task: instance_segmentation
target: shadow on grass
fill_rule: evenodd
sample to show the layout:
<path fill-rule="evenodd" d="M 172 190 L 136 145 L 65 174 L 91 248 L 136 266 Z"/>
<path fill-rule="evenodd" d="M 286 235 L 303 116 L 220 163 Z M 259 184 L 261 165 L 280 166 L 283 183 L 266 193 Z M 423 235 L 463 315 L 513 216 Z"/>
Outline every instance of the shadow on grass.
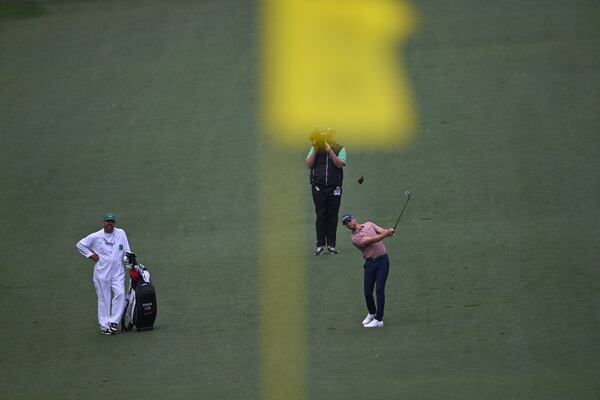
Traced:
<path fill-rule="evenodd" d="M 48 12 L 40 5 L 31 1 L 15 0 L 0 0 L 0 22 L 23 19 L 34 18 L 45 15 Z"/>

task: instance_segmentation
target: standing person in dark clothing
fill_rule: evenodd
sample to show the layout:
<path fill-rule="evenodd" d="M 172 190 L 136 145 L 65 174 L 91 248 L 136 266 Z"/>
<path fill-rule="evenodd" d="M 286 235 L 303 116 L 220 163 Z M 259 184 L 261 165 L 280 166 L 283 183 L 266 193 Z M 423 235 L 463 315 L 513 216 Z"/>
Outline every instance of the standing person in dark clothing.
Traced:
<path fill-rule="evenodd" d="M 329 128 L 317 127 L 310 138 L 312 145 L 306 158 L 306 165 L 310 170 L 310 181 L 312 188 L 312 194 L 316 215 L 316 249 L 314 254 L 317 256 L 322 254 L 325 246 L 330 254 L 337 254 L 336 245 L 337 219 L 341 202 L 343 178 L 343 171 L 346 161 L 346 149 L 335 141 L 335 129 Z"/>

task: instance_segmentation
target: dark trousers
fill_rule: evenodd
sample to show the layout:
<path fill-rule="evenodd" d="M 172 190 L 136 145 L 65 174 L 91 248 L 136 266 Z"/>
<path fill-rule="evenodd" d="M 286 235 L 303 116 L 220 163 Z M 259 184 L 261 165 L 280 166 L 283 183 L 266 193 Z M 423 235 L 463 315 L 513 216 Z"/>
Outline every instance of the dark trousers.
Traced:
<path fill-rule="evenodd" d="M 316 246 L 320 247 L 326 245 L 336 247 L 336 236 L 338 220 L 338 214 L 341 202 L 341 185 L 339 188 L 339 194 L 335 194 L 337 186 L 312 185 L 312 194 L 316 215 Z"/>
<path fill-rule="evenodd" d="M 364 293 L 369 314 L 375 314 L 375 319 L 382 321 L 383 319 L 385 303 L 385 286 L 389 271 L 389 258 L 386 254 L 375 259 L 366 259 L 364 265 Z M 375 304 L 373 293 L 376 284 L 376 290 L 377 304 Z"/>

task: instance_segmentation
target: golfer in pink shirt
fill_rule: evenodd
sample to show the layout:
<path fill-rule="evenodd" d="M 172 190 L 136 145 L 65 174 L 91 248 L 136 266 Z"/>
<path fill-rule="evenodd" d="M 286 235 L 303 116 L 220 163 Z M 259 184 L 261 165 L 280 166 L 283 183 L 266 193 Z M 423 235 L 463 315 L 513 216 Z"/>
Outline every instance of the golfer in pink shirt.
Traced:
<path fill-rule="evenodd" d="M 366 318 L 362 321 L 363 327 L 368 328 L 383 327 L 383 319 L 385 303 L 385 286 L 389 270 L 389 260 L 386 248 L 382 242 L 384 238 L 394 235 L 394 229 L 384 229 L 368 221 L 360 225 L 353 216 L 349 214 L 345 214 L 342 218 L 342 224 L 348 228 L 352 233 L 352 244 L 362 251 L 365 260 L 364 267 L 364 293 L 368 311 Z M 373 293 L 376 284 L 376 288 L 377 304 L 374 300 Z"/>

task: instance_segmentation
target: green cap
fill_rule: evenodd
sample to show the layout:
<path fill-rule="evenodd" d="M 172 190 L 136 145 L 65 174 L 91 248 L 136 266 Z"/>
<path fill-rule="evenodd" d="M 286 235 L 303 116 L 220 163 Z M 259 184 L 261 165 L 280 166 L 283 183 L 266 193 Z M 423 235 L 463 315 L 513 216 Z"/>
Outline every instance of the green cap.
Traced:
<path fill-rule="evenodd" d="M 116 215 L 113 213 L 106 213 L 104 216 L 103 221 L 115 221 L 116 223 Z"/>

